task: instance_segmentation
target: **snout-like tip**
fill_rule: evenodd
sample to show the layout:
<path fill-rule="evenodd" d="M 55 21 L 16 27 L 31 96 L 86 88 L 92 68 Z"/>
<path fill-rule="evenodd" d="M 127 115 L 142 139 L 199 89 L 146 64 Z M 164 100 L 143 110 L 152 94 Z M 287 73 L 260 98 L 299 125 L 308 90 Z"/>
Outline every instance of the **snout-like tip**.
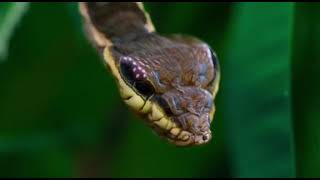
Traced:
<path fill-rule="evenodd" d="M 198 145 L 205 144 L 209 142 L 211 140 L 212 136 L 211 131 L 209 130 L 199 135 L 195 135 L 194 139 L 194 143 Z"/>
<path fill-rule="evenodd" d="M 212 134 L 210 130 L 209 130 L 199 134 L 193 134 L 189 132 L 185 131 L 185 135 L 180 137 L 181 138 L 177 138 L 171 139 L 169 138 L 168 140 L 178 146 L 182 146 L 186 147 L 196 145 L 200 145 L 208 143 L 211 139 L 212 138 Z"/>

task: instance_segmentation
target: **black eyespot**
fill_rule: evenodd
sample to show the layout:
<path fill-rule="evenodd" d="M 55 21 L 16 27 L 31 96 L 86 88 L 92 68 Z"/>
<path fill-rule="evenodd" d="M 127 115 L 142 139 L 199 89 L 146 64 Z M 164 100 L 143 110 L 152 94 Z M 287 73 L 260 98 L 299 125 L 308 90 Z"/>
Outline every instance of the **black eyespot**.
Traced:
<path fill-rule="evenodd" d="M 130 84 L 134 82 L 134 74 L 132 70 L 133 65 L 129 63 L 125 62 L 122 61 L 120 64 L 120 71 L 123 77 L 124 76 L 126 79 Z"/>
<path fill-rule="evenodd" d="M 220 66 L 218 58 L 214 50 L 210 48 L 211 55 L 215 71 L 215 72 L 220 71 Z"/>
<path fill-rule="evenodd" d="M 146 76 L 146 72 L 138 66 L 137 65 L 131 58 L 124 58 L 126 59 L 120 61 L 120 71 L 122 76 L 127 83 L 128 83 L 140 94 L 148 97 L 154 94 L 155 90 L 152 84 L 148 81 Z"/>
<path fill-rule="evenodd" d="M 145 96 L 149 97 L 150 96 L 153 94 L 154 94 L 155 90 L 152 84 L 148 81 L 139 81 L 135 83 L 134 86 L 138 92 Z"/>
<path fill-rule="evenodd" d="M 212 80 L 210 81 L 209 86 L 209 87 L 212 86 L 216 79 L 217 75 L 218 72 L 219 74 L 220 69 L 220 65 L 217 57 L 216 54 L 213 49 L 210 48 L 211 56 L 214 68 L 214 76 Z"/>
<path fill-rule="evenodd" d="M 203 135 L 202 137 L 203 141 L 205 141 L 209 139 L 209 135 L 205 134 L 207 135 Z"/>
<path fill-rule="evenodd" d="M 160 96 L 156 96 L 155 98 L 158 103 L 163 109 L 168 116 L 172 116 L 173 114 L 168 103 L 164 98 Z"/>

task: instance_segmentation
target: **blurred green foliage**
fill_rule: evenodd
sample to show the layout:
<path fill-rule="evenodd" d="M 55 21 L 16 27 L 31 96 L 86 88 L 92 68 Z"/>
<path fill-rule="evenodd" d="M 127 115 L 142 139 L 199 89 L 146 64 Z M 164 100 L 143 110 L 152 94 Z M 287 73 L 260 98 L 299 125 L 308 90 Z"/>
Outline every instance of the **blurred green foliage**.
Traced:
<path fill-rule="evenodd" d="M 0 12 L 2 13 L 0 17 L 0 61 L 5 59 L 7 56 L 8 47 L 7 45 L 10 39 L 10 38 L 14 31 L 15 26 L 19 24 L 18 23 L 21 18 L 24 14 L 28 8 L 29 3 L 25 2 L 21 3 L 3 2 L 0 6 Z"/>
<path fill-rule="evenodd" d="M 320 165 L 320 120 L 320 98 L 319 94 L 320 90 L 319 76 L 320 62 L 320 25 L 318 22 L 320 15 L 320 3 L 313 3 L 312 5 L 307 3 L 298 3 L 296 7 L 294 32 L 293 49 L 292 57 L 293 61 L 292 67 L 293 71 L 292 81 L 293 97 L 294 105 L 293 114 L 295 135 L 296 167 L 296 173 L 298 177 L 319 177 L 320 173 L 319 169 Z"/>
<path fill-rule="evenodd" d="M 112 75 L 107 71 L 95 49 L 89 43 L 84 35 L 76 3 L 30 3 L 27 12 L 22 16 L 23 10 L 14 10 L 6 7 L 22 5 L 18 3 L 0 3 L 0 48 L 8 49 L 8 55 L 0 67 L 0 177 L 297 177 L 315 177 L 320 175 L 319 166 L 320 137 L 318 132 L 319 104 L 317 73 L 319 68 L 320 28 L 318 21 L 319 17 L 320 4 L 294 3 L 153 3 L 144 3 L 158 31 L 163 34 L 180 33 L 194 35 L 208 42 L 218 54 L 222 70 L 221 86 L 216 101 L 217 111 L 212 125 L 213 139 L 208 145 L 188 148 L 178 148 L 160 139 L 146 126 L 142 120 L 133 115 L 122 102 Z M 4 14 L 13 14 L 17 26 L 15 30 L 4 25 Z M 10 41 L 1 41 L 10 37 Z"/>

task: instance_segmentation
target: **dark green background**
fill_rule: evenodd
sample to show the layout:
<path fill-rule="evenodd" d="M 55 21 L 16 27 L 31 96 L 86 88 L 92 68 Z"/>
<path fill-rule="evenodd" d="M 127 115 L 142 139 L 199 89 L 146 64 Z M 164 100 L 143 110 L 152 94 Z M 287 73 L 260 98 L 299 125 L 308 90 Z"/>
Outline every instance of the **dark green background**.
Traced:
<path fill-rule="evenodd" d="M 212 126 L 213 138 L 208 145 L 189 148 L 178 148 L 157 137 L 142 121 L 131 113 L 121 100 L 114 79 L 104 66 L 100 58 L 84 36 L 76 3 L 31 3 L 29 9 L 16 28 L 10 41 L 8 56 L 0 65 L 0 177 L 7 177 L 316 177 L 320 175 L 320 111 L 319 84 L 320 52 L 320 3 L 154 3 L 144 3 L 158 31 L 163 34 L 180 33 L 194 35 L 208 42 L 218 54 L 220 60 L 222 77 L 219 91 L 216 101 L 217 110 Z"/>

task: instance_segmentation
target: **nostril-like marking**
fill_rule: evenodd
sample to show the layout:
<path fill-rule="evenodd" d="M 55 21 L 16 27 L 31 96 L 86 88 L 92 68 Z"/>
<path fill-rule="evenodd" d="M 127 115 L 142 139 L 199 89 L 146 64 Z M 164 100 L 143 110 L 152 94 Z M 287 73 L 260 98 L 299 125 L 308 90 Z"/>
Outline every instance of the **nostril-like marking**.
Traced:
<path fill-rule="evenodd" d="M 205 136 L 202 136 L 203 141 L 206 141 L 208 139 L 207 135 L 203 135 Z"/>

